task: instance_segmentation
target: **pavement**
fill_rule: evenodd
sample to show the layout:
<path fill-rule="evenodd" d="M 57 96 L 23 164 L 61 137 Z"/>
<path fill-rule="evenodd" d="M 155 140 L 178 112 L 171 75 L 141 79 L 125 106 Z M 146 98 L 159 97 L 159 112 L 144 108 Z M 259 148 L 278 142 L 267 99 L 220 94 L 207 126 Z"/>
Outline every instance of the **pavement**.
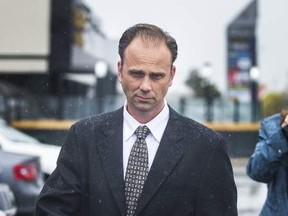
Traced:
<path fill-rule="evenodd" d="M 254 181 L 247 176 L 246 171 L 246 166 L 248 159 L 249 158 L 231 158 L 234 174 L 236 184 L 238 193 L 238 215 L 241 216 L 258 216 L 262 206 L 264 203 L 266 196 L 267 191 L 266 184 Z"/>

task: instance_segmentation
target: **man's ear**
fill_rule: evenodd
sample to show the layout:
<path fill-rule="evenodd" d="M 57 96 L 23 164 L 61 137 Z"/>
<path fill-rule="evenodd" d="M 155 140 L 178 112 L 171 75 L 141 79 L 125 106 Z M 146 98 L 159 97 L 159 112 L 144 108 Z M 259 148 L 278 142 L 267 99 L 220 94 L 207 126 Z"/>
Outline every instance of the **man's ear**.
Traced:
<path fill-rule="evenodd" d="M 121 84 L 122 80 L 122 76 L 123 76 L 122 72 L 123 68 L 123 64 L 121 60 L 119 60 L 117 64 L 118 75 L 118 79 Z"/>
<path fill-rule="evenodd" d="M 176 72 L 176 67 L 173 65 L 172 65 L 170 73 L 169 87 L 172 86 L 174 77 Z"/>

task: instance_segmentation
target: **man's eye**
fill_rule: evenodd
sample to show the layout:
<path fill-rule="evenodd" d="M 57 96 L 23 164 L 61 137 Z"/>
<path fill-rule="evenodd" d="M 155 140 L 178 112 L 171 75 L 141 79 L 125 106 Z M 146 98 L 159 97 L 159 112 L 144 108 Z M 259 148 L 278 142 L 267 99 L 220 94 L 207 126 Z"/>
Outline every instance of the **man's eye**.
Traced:
<path fill-rule="evenodd" d="M 161 74 L 151 74 L 150 77 L 152 79 L 157 80 L 162 78 L 164 76 Z"/>

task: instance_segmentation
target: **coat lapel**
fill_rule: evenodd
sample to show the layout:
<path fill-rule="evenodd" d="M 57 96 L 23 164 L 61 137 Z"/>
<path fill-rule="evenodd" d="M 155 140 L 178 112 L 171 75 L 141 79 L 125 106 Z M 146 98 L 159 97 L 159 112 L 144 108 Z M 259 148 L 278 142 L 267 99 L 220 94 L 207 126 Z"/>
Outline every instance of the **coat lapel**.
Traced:
<path fill-rule="evenodd" d="M 123 133 L 123 110 L 121 109 L 115 112 L 108 117 L 108 119 L 105 119 L 105 125 L 102 129 L 102 131 L 105 135 L 105 138 L 97 141 L 98 143 L 97 145 L 99 150 L 103 166 L 103 169 L 108 183 L 112 192 L 115 201 L 122 215 L 124 215 L 125 207 L 124 189 L 123 168 L 123 157 L 122 153 Z"/>
<path fill-rule="evenodd" d="M 184 151 L 180 140 L 184 137 L 181 131 L 182 126 L 180 125 L 179 116 L 176 112 L 170 109 L 170 117 L 162 138 L 150 171 L 146 180 L 143 191 L 136 210 L 136 215 L 138 215 L 143 208 L 148 204 L 150 200 L 160 187 L 165 180 L 170 174 L 183 154 Z"/>

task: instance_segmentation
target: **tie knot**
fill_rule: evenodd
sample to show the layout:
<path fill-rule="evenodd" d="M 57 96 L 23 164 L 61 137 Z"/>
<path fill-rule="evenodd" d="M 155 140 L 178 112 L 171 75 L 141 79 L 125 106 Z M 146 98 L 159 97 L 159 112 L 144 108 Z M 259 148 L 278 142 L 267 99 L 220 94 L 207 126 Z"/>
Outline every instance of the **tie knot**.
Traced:
<path fill-rule="evenodd" d="M 150 132 L 149 128 L 145 125 L 143 126 L 139 126 L 135 131 L 135 135 L 136 133 L 137 138 L 141 138 L 145 139 Z"/>

